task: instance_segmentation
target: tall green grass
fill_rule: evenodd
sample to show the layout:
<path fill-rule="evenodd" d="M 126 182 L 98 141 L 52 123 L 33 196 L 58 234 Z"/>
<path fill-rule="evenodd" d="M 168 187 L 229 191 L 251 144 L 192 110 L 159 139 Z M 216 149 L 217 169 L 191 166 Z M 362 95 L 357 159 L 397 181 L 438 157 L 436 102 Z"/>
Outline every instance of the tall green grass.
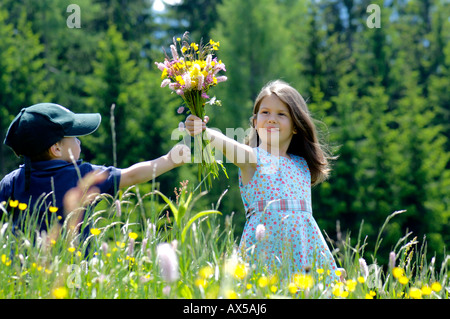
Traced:
<path fill-rule="evenodd" d="M 220 211 L 220 202 L 227 199 L 225 194 L 206 211 L 198 211 L 195 206 L 198 199 L 205 195 L 183 183 L 174 194 L 163 194 L 155 190 L 142 194 L 138 187 L 132 187 L 114 196 L 100 195 L 102 202 L 88 216 L 84 222 L 92 227 L 87 239 L 80 242 L 79 237 L 67 238 L 67 225 L 63 225 L 60 236 L 35 232 L 35 215 L 30 207 L 20 212 L 18 207 L 13 208 L 17 213 L 26 214 L 23 232 L 13 233 L 11 228 L 12 224 L 10 203 L 3 203 L 0 224 L 0 298 L 119 298 L 128 299 L 151 298 L 373 298 L 387 299 L 408 298 L 448 299 L 450 290 L 448 275 L 449 255 L 443 252 L 442 264 L 436 265 L 434 259 L 426 260 L 426 242 L 421 243 L 410 233 L 399 239 L 390 256 L 390 265 L 377 265 L 377 252 L 383 243 L 381 235 L 386 224 L 401 211 L 391 214 L 380 228 L 379 236 L 375 240 L 374 253 L 369 256 L 365 254 L 368 238 L 360 231 L 356 239 L 356 245 L 351 245 L 352 239 L 348 235 L 343 241 L 334 243 L 333 252 L 338 264 L 347 271 L 346 281 L 325 285 L 328 274 L 324 269 L 311 269 L 305 272 L 285 276 L 280 273 L 268 273 L 264 267 L 252 267 L 241 260 L 238 248 L 238 239 L 233 236 L 233 214 Z M 51 223 L 58 223 L 55 217 Z"/>

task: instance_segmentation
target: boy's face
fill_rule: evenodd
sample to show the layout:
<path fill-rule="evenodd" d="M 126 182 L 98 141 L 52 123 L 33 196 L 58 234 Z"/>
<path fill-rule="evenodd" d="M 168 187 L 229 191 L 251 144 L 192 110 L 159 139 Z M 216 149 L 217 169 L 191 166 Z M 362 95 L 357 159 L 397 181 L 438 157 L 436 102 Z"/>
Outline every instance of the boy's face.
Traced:
<path fill-rule="evenodd" d="M 72 153 L 75 160 L 79 160 L 80 155 L 81 151 L 81 143 L 79 139 L 75 137 L 65 137 L 59 142 L 58 143 L 60 148 L 61 156 L 59 159 L 64 160 L 68 162 L 72 161 L 70 157 L 70 152 Z"/>

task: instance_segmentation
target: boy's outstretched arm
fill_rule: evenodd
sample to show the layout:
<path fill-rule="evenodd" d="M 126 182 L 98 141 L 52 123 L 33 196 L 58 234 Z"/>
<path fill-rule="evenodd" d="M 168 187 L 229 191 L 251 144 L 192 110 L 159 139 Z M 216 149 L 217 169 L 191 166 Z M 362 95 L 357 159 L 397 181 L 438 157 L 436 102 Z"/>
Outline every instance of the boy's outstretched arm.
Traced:
<path fill-rule="evenodd" d="M 252 148 L 248 145 L 240 143 L 233 139 L 228 137 L 220 132 L 206 127 L 206 123 L 209 117 L 205 117 L 205 121 L 203 121 L 198 117 L 190 114 L 186 119 L 185 126 L 190 135 L 196 135 L 206 130 L 206 132 L 211 141 L 212 145 L 223 153 L 227 159 L 241 169 L 244 184 L 246 184 L 246 180 L 250 180 L 256 169 L 256 157 Z"/>
<path fill-rule="evenodd" d="M 121 175 L 119 188 L 126 188 L 133 185 L 149 181 L 165 173 L 176 167 L 180 166 L 187 162 L 190 162 L 190 149 L 185 145 L 177 144 L 165 155 L 153 160 L 138 163 L 131 166 L 129 168 L 121 169 Z"/>

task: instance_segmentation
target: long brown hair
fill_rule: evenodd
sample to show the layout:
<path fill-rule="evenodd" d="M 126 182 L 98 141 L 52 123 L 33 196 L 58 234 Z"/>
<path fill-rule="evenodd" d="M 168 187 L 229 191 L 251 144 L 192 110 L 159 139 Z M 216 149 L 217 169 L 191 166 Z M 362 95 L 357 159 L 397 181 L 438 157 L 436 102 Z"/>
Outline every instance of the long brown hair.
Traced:
<path fill-rule="evenodd" d="M 305 101 L 298 91 L 282 80 L 276 80 L 268 83 L 262 88 L 254 103 L 253 114 L 250 120 L 252 127 L 254 128 L 254 121 L 259 111 L 260 105 L 263 98 L 271 94 L 275 94 L 279 99 L 287 105 L 297 134 L 294 134 L 287 152 L 296 155 L 303 157 L 306 161 L 310 170 L 311 176 L 311 184 L 316 185 L 326 180 L 330 172 L 329 160 L 334 158 L 327 153 L 325 145 L 320 144 L 316 127 L 314 120 L 311 116 Z M 253 147 L 259 146 L 259 138 L 256 129 L 250 131 L 245 143 Z"/>

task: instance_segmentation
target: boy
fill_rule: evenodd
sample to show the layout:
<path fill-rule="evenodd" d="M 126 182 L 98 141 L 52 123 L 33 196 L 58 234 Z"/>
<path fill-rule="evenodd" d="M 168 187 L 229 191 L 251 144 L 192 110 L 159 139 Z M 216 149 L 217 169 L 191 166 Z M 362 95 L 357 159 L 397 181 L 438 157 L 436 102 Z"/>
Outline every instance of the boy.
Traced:
<path fill-rule="evenodd" d="M 0 181 L 0 203 L 5 202 L 5 206 L 14 207 L 14 231 L 21 227 L 22 219 L 18 217 L 26 211 L 30 214 L 39 211 L 37 223 L 38 231 L 47 230 L 47 223 L 50 219 L 51 212 L 56 212 L 62 224 L 64 217 L 64 195 L 71 189 L 77 186 L 78 181 L 89 173 L 95 171 L 101 173 L 104 177 L 97 186 L 100 193 L 105 193 L 115 196 L 118 189 L 125 188 L 135 184 L 146 182 L 186 162 L 190 156 L 188 147 L 177 145 L 167 154 L 151 161 L 138 163 L 126 169 L 93 165 L 79 160 L 81 149 L 78 137 L 93 133 L 100 126 L 101 118 L 99 113 L 76 114 L 59 105 L 51 103 L 41 103 L 22 109 L 9 127 L 4 143 L 12 148 L 18 156 L 23 156 L 26 163 L 7 175 Z"/>

